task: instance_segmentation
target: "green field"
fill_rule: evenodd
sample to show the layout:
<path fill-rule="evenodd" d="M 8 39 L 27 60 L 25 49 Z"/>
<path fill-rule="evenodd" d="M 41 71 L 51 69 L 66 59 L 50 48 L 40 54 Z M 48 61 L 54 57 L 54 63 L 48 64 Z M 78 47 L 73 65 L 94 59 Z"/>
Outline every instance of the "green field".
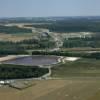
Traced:
<path fill-rule="evenodd" d="M 64 64 L 61 64 L 56 66 L 52 68 L 52 77 L 65 77 L 63 78 L 70 77 L 100 77 L 100 60 L 92 59 L 83 59 L 73 62 L 68 61 Z"/>

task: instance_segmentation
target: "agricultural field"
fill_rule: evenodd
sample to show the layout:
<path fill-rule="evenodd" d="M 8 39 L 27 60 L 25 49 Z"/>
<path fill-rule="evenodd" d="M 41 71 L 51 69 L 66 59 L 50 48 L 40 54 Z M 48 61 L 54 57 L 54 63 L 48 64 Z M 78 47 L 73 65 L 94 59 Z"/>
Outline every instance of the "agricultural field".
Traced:
<path fill-rule="evenodd" d="M 36 59 L 39 61 L 35 69 L 31 68 L 27 65 L 25 66 L 18 65 L 17 66 L 15 62 L 14 65 L 4 64 L 2 66 L 2 62 L 1 62 L 0 67 L 0 79 L 0 100 L 100 100 L 100 29 L 100 18 L 93 19 L 83 18 L 70 18 L 72 19 L 63 17 L 63 19 L 55 18 L 48 19 L 44 18 L 44 19 L 40 18 L 22 19 L 18 18 L 2 20 L 1 18 L 0 29 L 0 54 L 1 58 L 0 59 L 2 61 L 7 55 L 7 58 L 10 54 L 12 59 L 13 59 L 14 55 L 50 55 L 60 56 L 61 59 L 60 59 L 59 63 L 47 65 L 47 66 L 42 65 L 39 63 L 43 60 L 42 56 L 41 59 Z M 28 61 L 28 60 L 21 61 L 21 58 L 19 61 L 23 63 L 23 65 Z M 66 59 L 69 57 L 70 59 L 73 58 L 78 58 L 80 59 L 72 60 L 74 59 L 70 60 Z M 6 82 L 6 78 L 8 83 L 10 84 L 4 84 L 1 82 Z M 33 63 L 37 61 L 33 60 L 32 61 Z M 43 67 L 47 68 L 44 71 Z M 29 58 L 29 63 L 30 63 L 30 59 Z M 46 60 L 43 62 L 46 62 L 47 58 Z M 40 67 L 42 68 L 37 68 Z"/>
<path fill-rule="evenodd" d="M 30 33 L 26 34 L 27 33 L 21 34 L 10 34 L 0 33 L 0 41 L 6 41 L 19 42 L 20 41 L 32 39 L 34 37 L 34 33 Z"/>
<path fill-rule="evenodd" d="M 34 36 L 34 34 L 37 32 L 32 32 L 32 28 L 26 28 L 22 25 L 24 24 L 6 24 L 4 25 L 0 25 L 0 41 L 7 41 L 18 42 L 24 40 L 32 39 Z"/>
<path fill-rule="evenodd" d="M 96 92 L 92 97 L 91 96 L 89 100 L 99 100 L 100 98 L 100 91 Z"/>
<path fill-rule="evenodd" d="M 100 77 L 100 60 L 98 59 L 99 60 L 93 59 L 81 58 L 83 59 L 80 59 L 76 61 L 66 61 L 66 63 L 65 64 L 61 64 L 53 67 L 52 70 L 52 77 L 59 77 L 63 78 L 72 77 Z"/>
<path fill-rule="evenodd" d="M 23 90 L 19 90 L 11 88 L 6 86 L 4 87 L 0 87 L 0 99 L 3 100 L 99 100 L 100 98 L 98 95 L 98 93 L 100 90 L 100 80 L 98 79 L 90 78 L 92 79 L 76 79 L 60 80 L 62 79 L 56 80 L 47 80 L 37 81 L 33 81 L 34 85 L 33 86 Z"/>

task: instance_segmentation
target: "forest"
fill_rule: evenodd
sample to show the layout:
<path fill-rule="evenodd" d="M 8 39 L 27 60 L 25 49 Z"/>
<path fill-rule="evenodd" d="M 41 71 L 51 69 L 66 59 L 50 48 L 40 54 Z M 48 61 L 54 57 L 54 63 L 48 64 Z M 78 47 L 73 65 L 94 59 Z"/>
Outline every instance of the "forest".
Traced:
<path fill-rule="evenodd" d="M 76 19 L 70 18 L 71 19 L 64 18 L 66 19 L 54 21 L 52 22 L 53 21 L 48 21 L 48 23 L 40 24 L 26 25 L 24 26 L 29 26 L 39 28 L 43 28 L 48 29 L 53 32 L 57 32 L 61 33 L 66 32 L 100 32 L 100 19 L 90 19 L 90 21 L 87 17 L 86 19 L 84 18 L 80 18 Z"/>
<path fill-rule="evenodd" d="M 61 56 L 74 57 L 80 57 L 87 58 L 100 59 L 100 52 L 95 52 L 97 53 L 93 52 L 95 53 L 90 53 L 86 52 L 88 53 L 84 52 L 74 52 L 76 51 L 72 52 L 66 51 L 60 50 L 62 51 L 33 51 L 32 54 L 35 55 L 52 55 Z"/>
<path fill-rule="evenodd" d="M 8 26 L 0 25 L 0 33 L 15 34 L 18 33 L 32 33 L 32 30 L 31 29 L 21 28 L 20 28 L 16 26 Z"/>
<path fill-rule="evenodd" d="M 0 64 L 0 79 L 4 79 L 2 80 L 9 79 L 17 79 L 32 78 L 36 78 L 40 77 L 45 74 L 48 73 L 48 69 L 46 68 L 40 68 L 36 66 L 31 66 L 17 65 L 2 64 Z"/>

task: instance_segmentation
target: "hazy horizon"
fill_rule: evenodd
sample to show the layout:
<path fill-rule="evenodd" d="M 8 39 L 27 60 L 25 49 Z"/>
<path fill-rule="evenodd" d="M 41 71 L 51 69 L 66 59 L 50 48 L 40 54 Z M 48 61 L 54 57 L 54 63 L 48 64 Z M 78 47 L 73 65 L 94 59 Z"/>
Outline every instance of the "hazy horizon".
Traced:
<path fill-rule="evenodd" d="M 0 0 L 0 17 L 54 17 L 58 16 L 63 17 L 82 16 L 100 16 L 100 8 L 99 3 L 100 5 L 100 0 L 73 0 L 75 1 L 71 0 L 43 0 L 44 1 L 38 0 Z"/>

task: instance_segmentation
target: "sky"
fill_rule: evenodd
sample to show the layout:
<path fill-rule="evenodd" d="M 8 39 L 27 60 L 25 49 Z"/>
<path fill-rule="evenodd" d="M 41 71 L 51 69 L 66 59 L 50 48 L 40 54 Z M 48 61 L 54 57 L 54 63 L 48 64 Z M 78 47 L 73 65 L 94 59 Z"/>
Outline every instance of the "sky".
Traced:
<path fill-rule="evenodd" d="M 57 16 L 100 16 L 100 0 L 0 0 L 0 17 L 40 17 Z"/>

